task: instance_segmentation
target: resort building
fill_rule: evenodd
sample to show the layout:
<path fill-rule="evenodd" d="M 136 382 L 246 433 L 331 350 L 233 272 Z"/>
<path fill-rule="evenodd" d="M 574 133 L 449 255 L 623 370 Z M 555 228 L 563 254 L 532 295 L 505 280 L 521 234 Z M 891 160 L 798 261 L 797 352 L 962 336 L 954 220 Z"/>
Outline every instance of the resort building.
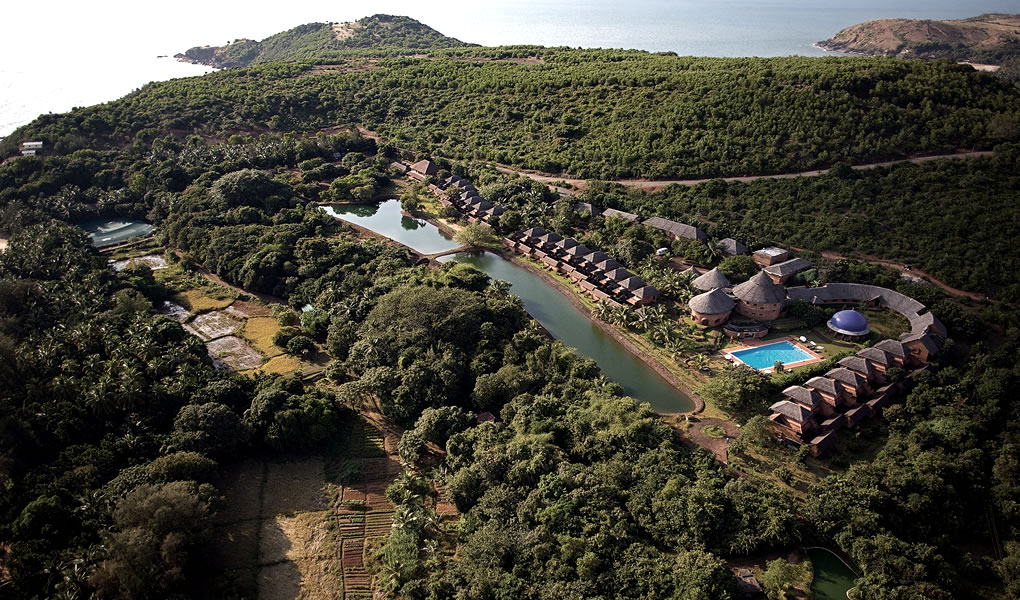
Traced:
<path fill-rule="evenodd" d="M 752 256 L 755 263 L 762 267 L 766 267 L 786 261 L 790 258 L 789 252 L 781 248 L 775 247 L 769 247 L 754 252 Z"/>
<path fill-rule="evenodd" d="M 834 413 L 837 409 L 846 405 L 849 403 L 849 396 L 839 381 L 826 377 L 815 377 L 808 380 L 803 386 L 817 393 L 822 399 L 831 409 L 829 414 Z"/>
<path fill-rule="evenodd" d="M 610 208 L 608 208 L 602 211 L 602 216 L 608 218 L 617 218 L 632 222 L 636 222 L 640 220 L 639 216 L 634 214 Z"/>
<path fill-rule="evenodd" d="M 732 238 L 724 238 L 718 242 L 726 253 L 731 256 L 743 255 L 748 253 L 748 248 L 740 242 Z"/>
<path fill-rule="evenodd" d="M 844 310 L 838 312 L 828 321 L 827 326 L 830 331 L 838 338 L 850 341 L 861 341 L 871 334 L 866 317 L 862 314 L 854 310 Z"/>
<path fill-rule="evenodd" d="M 410 166 L 411 174 L 416 174 L 420 176 L 420 180 L 426 177 L 438 174 L 440 169 L 436 164 L 429 160 L 425 159 L 414 163 Z"/>
<path fill-rule="evenodd" d="M 783 437 L 796 441 L 810 439 L 809 435 L 819 428 L 812 412 L 800 404 L 786 400 L 782 400 L 770 406 L 771 414 L 769 418 L 775 428 Z"/>
<path fill-rule="evenodd" d="M 862 398 L 870 394 L 871 390 L 866 377 L 845 367 L 838 367 L 825 373 L 824 377 L 830 379 L 837 381 L 841 384 L 847 400 L 852 403 L 855 403 L 857 398 Z"/>
<path fill-rule="evenodd" d="M 879 381 L 879 375 L 871 363 L 865 359 L 858 356 L 850 356 L 840 360 L 837 364 L 859 375 L 865 379 L 869 386 L 872 386 Z"/>
<path fill-rule="evenodd" d="M 772 279 L 774 283 L 780 284 L 785 283 L 796 274 L 808 270 L 814 266 L 811 262 L 801 258 L 796 258 L 767 266 L 763 269 Z"/>
<path fill-rule="evenodd" d="M 727 321 L 736 305 L 736 303 L 720 289 L 716 289 L 693 297 L 688 303 L 691 318 L 697 323 L 709 327 L 721 325 Z"/>
<path fill-rule="evenodd" d="M 636 308 L 646 306 L 652 304 L 658 299 L 659 291 L 651 285 L 645 285 L 645 286 L 632 291 L 631 297 L 626 301 Z"/>
<path fill-rule="evenodd" d="M 730 283 L 726 277 L 716 268 L 713 269 L 697 277 L 692 281 L 692 285 L 699 290 L 704 292 L 708 292 L 714 289 L 724 289 L 730 287 Z"/>
<path fill-rule="evenodd" d="M 580 212 L 585 212 L 589 214 L 594 217 L 602 214 L 602 212 L 592 204 L 583 202 L 576 202 L 573 207 L 575 211 Z"/>
<path fill-rule="evenodd" d="M 646 226 L 651 227 L 667 233 L 672 239 L 683 238 L 699 241 L 704 241 L 708 239 L 707 234 L 701 230 L 693 226 L 658 217 L 652 217 L 642 222 Z"/>
<path fill-rule="evenodd" d="M 787 299 L 786 290 L 782 285 L 776 284 L 763 272 L 758 272 L 747 281 L 734 287 L 732 291 L 737 300 L 736 312 L 751 319 L 771 321 L 780 317 L 784 310 Z"/>
<path fill-rule="evenodd" d="M 904 343 L 890 339 L 884 339 L 875 344 L 874 348 L 883 351 L 892 357 L 893 366 L 905 367 L 912 356 L 910 350 Z"/>
<path fill-rule="evenodd" d="M 855 355 L 868 361 L 879 375 L 884 376 L 889 368 L 896 366 L 892 356 L 888 353 L 880 349 L 874 347 L 870 347 L 858 351 Z"/>

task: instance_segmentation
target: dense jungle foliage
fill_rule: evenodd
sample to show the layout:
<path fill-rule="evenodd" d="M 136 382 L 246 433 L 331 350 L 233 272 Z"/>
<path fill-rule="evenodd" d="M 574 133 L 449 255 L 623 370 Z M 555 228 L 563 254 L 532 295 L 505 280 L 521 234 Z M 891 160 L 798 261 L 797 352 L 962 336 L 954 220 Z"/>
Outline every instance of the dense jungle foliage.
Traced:
<path fill-rule="evenodd" d="M 450 487 L 464 509 L 505 503 L 495 491 L 513 482 L 519 521 L 475 510 L 480 528 L 462 541 L 468 553 L 434 581 L 443 590 L 491 569 L 487 544 L 506 544 L 505 532 L 542 537 L 547 553 L 556 539 L 575 539 L 557 559 L 564 565 L 527 585 L 554 590 L 565 584 L 576 595 L 627 583 L 630 597 L 644 597 L 650 590 L 727 597 L 733 584 L 717 553 L 736 554 L 794 540 L 793 505 L 773 484 L 735 481 L 706 454 L 682 448 L 670 430 L 601 375 L 595 364 L 539 334 L 507 288 L 468 266 L 412 267 L 405 250 L 358 238 L 310 203 L 339 169 L 375 183 L 378 160 L 349 150 L 366 142 L 356 135 L 312 138 L 264 138 L 233 146 L 159 140 L 138 157 L 139 147 L 82 157 L 93 186 L 100 197 L 131 181 L 128 203 L 103 205 L 105 211 L 147 212 L 164 239 L 183 253 L 182 267 L 199 261 L 228 281 L 253 291 L 275 293 L 294 306 L 312 303 L 317 310 L 301 318 L 300 333 L 321 343 L 333 359 L 325 384 L 313 388 L 296 378 L 231 376 L 214 371 L 204 347 L 174 320 L 155 314 L 154 306 L 171 293 L 143 267 L 115 274 L 80 231 L 43 210 L 51 205 L 13 206 L 11 247 L 0 256 L 2 466 L 5 491 L 0 498 L 6 593 L 13 597 L 193 597 L 218 588 L 206 553 L 219 496 L 213 484 L 218 467 L 252 452 L 298 452 L 341 441 L 354 409 L 367 402 L 407 427 L 435 409 L 464 411 L 455 431 L 471 436 L 472 412 L 545 415 L 526 429 L 460 456 Z M 16 190 L 67 186 L 67 159 L 50 157 L 21 175 Z M 499 484 L 499 472 L 483 466 L 496 454 L 513 460 L 502 467 L 521 475 Z M 603 491 L 615 498 L 579 493 L 598 478 L 624 468 Z M 659 502 L 691 507 L 666 528 Z M 554 523 L 543 515 L 559 502 L 579 511 Z M 520 589 L 521 581 L 478 582 L 470 584 L 507 592 Z M 672 564 L 683 574 L 645 581 L 642 575 Z M 540 488 L 549 508 L 521 502 Z M 520 569 L 542 553 L 502 563 Z M 605 530 L 606 519 L 627 510 L 628 518 Z M 569 584 L 571 569 L 592 581 Z M 716 508 L 704 513 L 700 500 Z"/>
<path fill-rule="evenodd" d="M 237 132 L 313 130 L 353 123 L 379 132 L 390 142 L 422 152 L 454 158 L 491 160 L 516 166 L 589 178 L 650 177 L 704 177 L 792 171 L 829 166 L 839 161 L 862 162 L 911 154 L 953 152 L 960 148 L 985 148 L 1020 137 L 1020 92 L 989 75 L 946 61 L 929 62 L 866 58 L 802 58 L 730 59 L 675 57 L 629 51 L 545 49 L 539 52 L 540 64 L 436 58 L 351 59 L 349 71 L 314 71 L 312 66 L 280 62 L 148 85 L 120 100 L 59 115 L 45 115 L 12 135 L 2 146 L 3 154 L 13 154 L 17 140 L 39 138 L 58 153 L 151 139 L 171 131 L 196 131 L 227 135 Z"/>
<path fill-rule="evenodd" d="M 938 161 L 855 171 L 843 165 L 825 176 L 733 182 L 715 180 L 694 186 L 675 185 L 651 194 L 597 182 L 579 195 L 582 200 L 603 207 L 619 208 L 646 216 L 656 215 L 698 225 L 714 238 L 735 237 L 752 247 L 772 241 L 817 252 L 830 251 L 846 256 L 877 257 L 910 264 L 957 288 L 989 293 L 1012 302 L 1020 301 L 1020 254 L 1013 240 L 1020 238 L 1016 193 L 1020 186 L 1020 145 L 1000 145 L 994 157 L 959 161 Z"/>

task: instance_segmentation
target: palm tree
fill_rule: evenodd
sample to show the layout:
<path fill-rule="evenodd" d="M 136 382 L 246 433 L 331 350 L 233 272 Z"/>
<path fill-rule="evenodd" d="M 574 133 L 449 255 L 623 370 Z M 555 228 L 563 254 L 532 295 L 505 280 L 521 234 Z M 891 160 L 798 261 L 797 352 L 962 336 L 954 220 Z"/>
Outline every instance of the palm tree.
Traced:
<path fill-rule="evenodd" d="M 698 353 L 700 354 L 695 354 L 688 359 L 687 362 L 690 366 L 697 370 L 702 370 L 708 367 L 709 363 L 709 359 L 706 355 Z"/>
<path fill-rule="evenodd" d="M 596 305 L 594 312 L 595 317 L 604 322 L 609 322 L 612 318 L 613 309 L 610 304 L 603 302 Z"/>
<path fill-rule="evenodd" d="M 706 244 L 705 249 L 705 253 L 713 262 L 725 256 L 726 252 L 724 247 L 718 240 L 709 240 Z"/>

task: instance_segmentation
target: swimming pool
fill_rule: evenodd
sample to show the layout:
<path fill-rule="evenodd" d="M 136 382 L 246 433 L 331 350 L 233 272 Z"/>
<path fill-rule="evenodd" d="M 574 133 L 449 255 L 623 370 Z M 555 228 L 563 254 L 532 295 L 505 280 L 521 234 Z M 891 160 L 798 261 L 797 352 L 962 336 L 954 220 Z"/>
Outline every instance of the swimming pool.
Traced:
<path fill-rule="evenodd" d="M 734 358 L 755 369 L 763 370 L 773 368 L 775 362 L 779 361 L 786 365 L 799 362 L 816 360 L 816 356 L 788 341 L 782 341 L 757 347 L 729 352 Z"/>

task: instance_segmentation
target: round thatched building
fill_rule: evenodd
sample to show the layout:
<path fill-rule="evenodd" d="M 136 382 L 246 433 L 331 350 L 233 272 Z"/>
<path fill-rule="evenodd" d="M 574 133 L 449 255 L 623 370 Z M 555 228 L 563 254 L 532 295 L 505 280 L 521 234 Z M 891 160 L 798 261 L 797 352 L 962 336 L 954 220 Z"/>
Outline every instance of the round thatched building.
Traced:
<path fill-rule="evenodd" d="M 694 297 L 688 302 L 691 318 L 697 323 L 711 328 L 725 323 L 736 305 L 734 301 L 724 293 L 722 289 L 717 288 L 713 290 Z"/>
<path fill-rule="evenodd" d="M 784 285 L 774 283 L 766 273 L 760 271 L 747 281 L 736 286 L 732 290 L 737 299 L 736 312 L 748 318 L 767 321 L 774 320 L 780 317 L 787 299 L 787 294 Z"/>

